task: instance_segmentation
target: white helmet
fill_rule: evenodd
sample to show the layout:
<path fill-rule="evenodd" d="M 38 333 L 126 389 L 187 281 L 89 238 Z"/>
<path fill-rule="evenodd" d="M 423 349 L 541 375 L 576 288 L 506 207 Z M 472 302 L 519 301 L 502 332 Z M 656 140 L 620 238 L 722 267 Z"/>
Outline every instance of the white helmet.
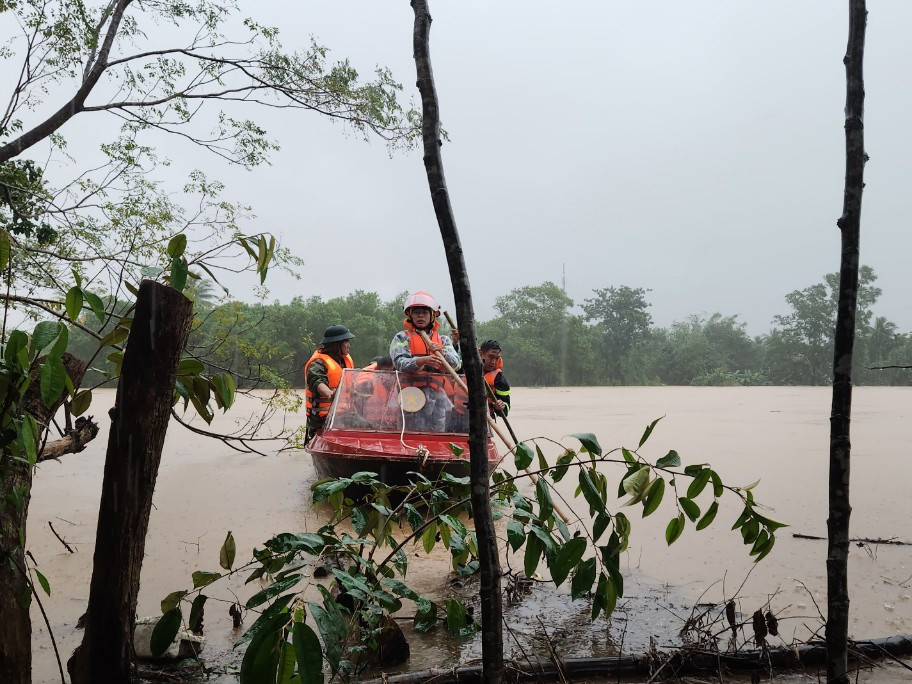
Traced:
<path fill-rule="evenodd" d="M 408 296 L 405 302 L 403 309 L 406 314 L 411 307 L 419 306 L 429 308 L 435 315 L 439 317 L 441 313 L 440 308 L 434 297 L 425 291 L 418 291 Z"/>

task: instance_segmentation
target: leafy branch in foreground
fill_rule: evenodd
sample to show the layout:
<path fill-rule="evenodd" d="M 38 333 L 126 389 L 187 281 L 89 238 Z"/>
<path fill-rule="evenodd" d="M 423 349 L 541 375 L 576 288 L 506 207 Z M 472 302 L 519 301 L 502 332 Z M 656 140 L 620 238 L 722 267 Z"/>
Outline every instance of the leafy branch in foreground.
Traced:
<path fill-rule="evenodd" d="M 260 614 L 238 643 L 247 645 L 241 671 L 241 683 L 263 681 L 322 681 L 324 659 L 332 675 L 352 675 L 374 659 L 393 629 L 390 617 L 408 601 L 416 607 L 412 626 L 419 631 L 433 630 L 442 622 L 453 635 L 471 635 L 476 627 L 463 600 L 454 595 L 435 601 L 406 585 L 410 555 L 419 549 L 429 555 L 439 546 L 450 553 L 453 573 L 470 576 L 478 570 L 476 534 L 465 522 L 471 519 L 468 479 L 444 474 L 436 483 L 415 472 L 410 486 L 393 487 L 379 481 L 374 473 L 363 472 L 347 478 L 321 480 L 313 485 L 314 502 L 331 508 L 331 520 L 315 533 L 282 533 L 267 541 L 244 567 L 232 570 L 234 552 L 223 547 L 220 560 L 225 572 L 194 572 L 194 590 L 174 593 L 162 612 L 175 611 L 169 621 L 162 620 L 158 645 L 164 650 L 180 628 L 181 601 L 191 601 L 191 609 L 205 600 L 202 590 L 212 582 L 253 567 L 246 582 L 258 581 L 261 587 L 244 605 Z M 738 496 L 745 506 L 733 528 L 739 530 L 757 561 L 771 552 L 780 523 L 760 513 L 752 488 L 727 486 L 707 463 L 682 467 L 680 458 L 674 450 L 651 464 L 639 453 L 659 420 L 648 425 L 636 449 L 618 448 L 604 455 L 595 435 L 584 433 L 572 435 L 581 444 L 577 450 L 545 439 L 520 443 L 515 451 L 515 465 L 520 472 L 538 461 L 533 492 L 523 492 L 529 474 L 513 475 L 500 470 L 493 473 L 491 491 L 496 519 L 506 521 L 506 540 L 513 553 L 522 552 L 524 575 L 532 578 L 543 561 L 556 588 L 568 582 L 571 599 L 590 597 L 592 619 L 610 615 L 625 592 L 619 557 L 629 545 L 632 521 L 609 502 L 609 480 L 598 466 L 610 463 L 625 468 L 617 486 L 617 498 L 629 497 L 620 506 L 641 506 L 643 518 L 658 511 L 667 491 L 674 491 L 675 512 L 664 533 L 669 546 L 681 536 L 690 522 L 699 531 L 713 524 L 724 492 Z M 589 509 L 569 524 L 555 514 L 554 497 L 565 497 L 556 487 L 574 468 L 578 474 L 574 498 L 582 496 Z M 330 588 L 316 583 L 320 601 L 306 599 L 323 567 L 329 567 Z M 556 444 L 562 449 L 551 464 L 537 441 Z"/>

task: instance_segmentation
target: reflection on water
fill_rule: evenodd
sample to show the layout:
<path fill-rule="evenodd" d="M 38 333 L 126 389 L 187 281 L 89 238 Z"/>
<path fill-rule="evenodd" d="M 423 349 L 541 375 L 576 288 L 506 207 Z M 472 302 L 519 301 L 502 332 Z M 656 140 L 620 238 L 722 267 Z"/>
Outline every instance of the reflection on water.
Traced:
<path fill-rule="evenodd" d="M 673 643 L 693 603 L 719 602 L 738 594 L 740 612 L 748 614 L 770 600 L 781 618 L 780 627 L 785 642 L 817 627 L 817 609 L 825 610 L 825 542 L 791 538 L 792 532 L 826 536 L 829 389 L 823 388 L 679 388 L 514 389 L 511 422 L 521 438 L 544 436 L 572 445 L 571 432 L 593 432 L 605 449 L 636 446 L 646 424 L 664 416 L 641 453 L 654 460 L 675 448 L 685 463 L 710 462 L 728 484 L 743 485 L 761 479 L 755 497 L 772 508 L 766 514 L 791 525 L 779 531 L 776 550 L 755 567 L 738 535 L 728 530 L 741 509 L 734 499 L 723 505 L 712 528 L 697 534 L 691 527 L 670 549 L 664 543 L 664 527 L 675 513 L 670 497 L 654 515 L 642 521 L 634 508 L 631 547 L 626 555 L 627 601 L 611 622 L 588 623 L 588 604 L 542 584 L 506 613 L 513 632 L 507 651 L 543 653 L 545 632 L 563 655 L 580 655 L 634 651 L 656 635 L 660 645 Z M 228 529 L 236 538 L 239 560 L 268 537 L 280 531 L 315 531 L 327 515 L 310 504 L 309 487 L 315 476 L 307 453 L 271 451 L 266 457 L 240 453 L 172 425 L 166 442 L 149 531 L 138 613 L 157 615 L 161 598 L 175 589 L 189 588 L 194 570 L 218 570 L 218 551 Z M 53 590 L 43 601 L 65 659 L 82 637 L 75 625 L 87 599 L 107 431 L 107 414 L 114 392 L 100 391 L 91 407 L 103 430 L 85 452 L 40 466 L 29 515 L 29 546 Z M 911 540 L 907 488 L 912 475 L 912 388 L 855 388 L 853 404 L 852 536 Z M 865 638 L 912 632 L 912 546 L 852 547 L 850 558 L 853 636 Z M 259 587 L 241 575 L 219 584 L 205 618 L 209 658 L 237 662 L 228 607 L 238 597 L 242 602 Z M 409 669 L 422 669 L 480 657 L 479 639 L 459 643 L 439 634 L 415 637 Z M 455 591 L 478 595 L 473 586 L 451 587 L 446 553 L 427 559 L 412 558 L 410 578 L 418 590 L 442 598 Z M 56 663 L 39 613 L 34 609 L 35 682 L 57 681 Z M 216 417 L 215 429 L 231 430 L 255 405 L 243 398 L 230 415 Z M 50 531 L 48 521 L 78 551 L 70 555 Z M 571 502 L 575 484 L 569 476 L 561 484 L 561 494 Z M 302 425 L 303 416 L 289 416 L 287 426 Z M 558 447 L 541 444 L 546 453 L 554 455 Z"/>

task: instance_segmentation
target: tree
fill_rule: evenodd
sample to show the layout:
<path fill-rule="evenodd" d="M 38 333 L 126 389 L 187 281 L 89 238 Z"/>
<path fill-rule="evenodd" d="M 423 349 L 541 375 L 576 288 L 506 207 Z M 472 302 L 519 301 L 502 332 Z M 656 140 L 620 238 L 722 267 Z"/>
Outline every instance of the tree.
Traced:
<path fill-rule="evenodd" d="M 777 348 L 782 356 L 790 360 L 792 380 L 798 384 L 819 385 L 828 384 L 830 380 L 830 360 L 832 355 L 839 291 L 839 274 L 832 273 L 824 276 L 824 281 L 799 291 L 794 291 L 786 295 L 786 300 L 792 308 L 791 314 L 775 316 L 774 321 L 783 327 L 778 329 Z M 859 273 L 859 289 L 857 295 L 857 319 L 861 329 L 866 329 L 872 315 L 871 309 L 881 294 L 881 290 L 872 284 L 877 280 L 872 267 L 861 266 Z"/>
<path fill-rule="evenodd" d="M 253 119 L 237 116 L 244 107 L 309 110 L 342 121 L 359 134 L 379 135 L 393 145 L 411 141 L 415 118 L 395 101 L 400 87 L 383 68 L 371 83 L 362 83 L 347 62 L 328 64 L 326 49 L 312 42 L 303 52 L 285 52 L 276 29 L 237 16 L 237 8 L 205 0 L 193 4 L 112 0 L 94 6 L 82 0 L 25 0 L 2 5 L 3 17 L 15 37 L 0 54 L 19 73 L 0 119 L 0 251 L 7 281 L 3 333 L 6 338 L 8 312 L 13 306 L 34 319 L 52 316 L 100 339 L 108 329 L 115 335 L 101 346 L 122 343 L 129 325 L 106 305 L 130 299 L 142 277 L 160 278 L 182 291 L 188 278 L 212 277 L 221 269 L 254 268 L 264 278 L 269 267 L 294 267 L 301 262 L 260 232 L 250 236 L 241 225 L 250 220 L 249 208 L 224 200 L 224 188 L 200 171 L 191 172 L 183 188 L 173 187 L 156 148 L 164 135 L 248 168 L 264 162 L 277 145 Z M 100 161 L 70 158 L 62 133 L 70 119 L 113 114 L 116 131 L 100 144 Z M 10 633 L 21 634 L 14 668 L 0 662 L 0 680 L 26 683 L 30 670 L 28 611 L 21 604 L 0 623 L 0 643 L 11 644 Z M 212 413 L 196 394 L 179 381 L 178 392 L 204 414 Z M 16 547 L 13 562 L 0 564 L 0 583 L 24 557 L 24 542 Z M 37 157 L 55 161 L 55 179 L 49 180 Z M 184 239 L 177 255 L 169 249 L 177 235 Z M 108 355 L 116 369 L 119 350 Z M 14 458 L 6 448 L 1 458 Z"/>
<path fill-rule="evenodd" d="M 590 384 L 597 382 L 595 375 L 595 361 L 588 329 L 580 316 L 569 313 L 574 301 L 552 282 L 548 281 L 541 285 L 518 288 L 495 300 L 495 308 L 499 315 L 480 329 L 485 337 L 497 338 L 504 350 L 504 356 L 511 365 L 510 377 L 513 384 L 543 385 Z"/>
<path fill-rule="evenodd" d="M 841 255 L 833 358 L 832 403 L 830 426 L 827 574 L 827 618 L 825 634 L 827 650 L 827 679 L 832 684 L 848 684 L 848 635 L 849 613 L 848 570 L 850 503 L 850 432 L 853 354 L 857 318 L 865 321 L 863 315 L 857 316 L 857 309 L 864 310 L 860 291 L 864 286 L 864 267 L 859 274 L 859 248 L 861 209 L 865 163 L 863 111 L 864 104 L 863 59 L 867 12 L 865 0 L 849 0 L 849 35 L 845 59 L 847 90 L 845 110 L 846 171 L 845 176 L 843 209 L 837 224 L 841 233 Z"/>
<path fill-rule="evenodd" d="M 483 679 L 486 684 L 500 684 L 504 677 L 504 665 L 502 619 L 501 575 L 497 540 L 488 488 L 489 477 L 487 451 L 488 411 L 480 356 L 474 353 L 463 353 L 463 362 L 468 394 L 471 503 L 476 526 L 478 554 L 480 566 L 480 594 L 482 613 L 483 651 Z M 447 260 L 453 290 L 462 349 L 472 350 L 476 340 L 474 311 L 466 266 L 445 179 L 441 151 L 442 144 L 439 105 L 431 64 L 429 45 L 431 18 L 426 0 L 411 0 L 414 13 L 413 48 L 423 113 L 422 136 L 427 181 Z"/>
<path fill-rule="evenodd" d="M 612 384 L 624 384 L 628 382 L 622 363 L 624 358 L 635 344 L 648 336 L 653 321 L 646 309 L 650 306 L 645 297 L 649 289 L 621 286 L 594 290 L 595 297 L 584 301 L 582 307 L 587 321 L 595 321 L 597 330 L 601 335 L 600 351 L 604 364 L 605 380 Z"/>

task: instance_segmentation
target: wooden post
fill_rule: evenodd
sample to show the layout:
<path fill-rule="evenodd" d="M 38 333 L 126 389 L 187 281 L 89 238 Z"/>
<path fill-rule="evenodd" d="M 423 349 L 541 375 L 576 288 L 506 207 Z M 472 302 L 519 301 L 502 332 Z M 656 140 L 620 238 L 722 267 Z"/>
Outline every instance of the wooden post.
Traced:
<path fill-rule="evenodd" d="M 153 494 L 169 419 L 177 371 L 192 321 L 192 302 L 176 289 L 148 280 L 141 284 L 131 331 L 126 349 L 114 407 L 106 457 L 91 584 L 83 640 L 67 664 L 73 684 L 105 683 L 126 684 L 132 681 L 133 634 L 140 575 Z"/>

